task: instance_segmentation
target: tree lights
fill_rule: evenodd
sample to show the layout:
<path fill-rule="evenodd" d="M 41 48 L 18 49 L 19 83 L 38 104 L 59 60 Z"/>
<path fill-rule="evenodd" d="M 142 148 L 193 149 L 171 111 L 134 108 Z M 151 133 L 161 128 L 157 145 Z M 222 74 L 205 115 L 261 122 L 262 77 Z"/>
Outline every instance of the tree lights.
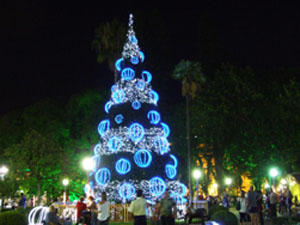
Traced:
<path fill-rule="evenodd" d="M 181 204 L 185 199 L 186 189 L 185 185 L 176 180 L 178 162 L 176 157 L 168 152 L 171 151 L 169 142 L 167 138 L 170 133 L 170 129 L 168 125 L 162 121 L 162 117 L 158 111 L 157 106 L 159 95 L 151 88 L 152 74 L 148 71 L 141 67 L 146 55 L 139 50 L 138 41 L 133 30 L 133 19 L 131 14 L 130 16 L 128 38 L 123 48 L 122 57 L 116 61 L 115 66 L 118 73 L 118 78 L 115 84 L 111 88 L 111 97 L 104 107 L 107 117 L 99 123 L 98 130 L 100 141 L 94 148 L 94 160 L 96 164 L 92 178 L 95 184 L 93 187 L 96 194 L 106 190 L 109 194 L 108 199 L 125 201 L 131 200 L 135 197 L 137 189 L 143 189 L 145 197 L 150 201 L 162 198 L 163 194 L 167 188 L 170 189 L 172 198 Z M 161 169 L 159 170 L 155 169 L 158 165 Z M 138 115 L 136 118 L 132 115 Z"/>

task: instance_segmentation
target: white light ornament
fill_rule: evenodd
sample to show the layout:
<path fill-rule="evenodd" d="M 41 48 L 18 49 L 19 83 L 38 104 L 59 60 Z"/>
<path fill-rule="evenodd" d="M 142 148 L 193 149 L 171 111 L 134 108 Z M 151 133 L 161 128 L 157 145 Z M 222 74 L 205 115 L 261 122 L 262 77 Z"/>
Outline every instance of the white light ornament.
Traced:
<path fill-rule="evenodd" d="M 41 225 L 45 224 L 43 222 L 46 218 L 47 213 L 49 212 L 49 208 L 47 207 L 39 206 L 34 208 L 30 211 L 30 212 L 28 216 L 28 225 Z"/>
<path fill-rule="evenodd" d="M 135 34 L 133 27 L 133 16 L 131 13 L 129 16 L 129 25 L 128 23 L 129 28 L 127 36 L 127 41 L 123 47 L 122 58 L 126 59 L 130 59 L 136 57 L 132 63 L 136 63 L 136 59 L 137 57 L 137 59 L 141 57 L 140 54 L 140 49 L 138 45 L 138 41 Z"/>

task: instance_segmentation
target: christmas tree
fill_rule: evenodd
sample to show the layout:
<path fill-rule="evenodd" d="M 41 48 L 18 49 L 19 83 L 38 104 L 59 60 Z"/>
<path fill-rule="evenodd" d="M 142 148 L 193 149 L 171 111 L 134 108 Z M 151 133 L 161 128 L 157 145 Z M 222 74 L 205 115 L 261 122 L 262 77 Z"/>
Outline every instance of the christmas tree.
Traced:
<path fill-rule="evenodd" d="M 169 126 L 163 122 L 157 106 L 159 99 L 159 95 L 152 89 L 151 84 L 152 77 L 151 73 L 143 68 L 145 56 L 138 46 L 138 42 L 133 27 L 133 18 L 130 14 L 129 23 L 129 28 L 127 36 L 127 41 L 124 46 L 121 58 L 116 61 L 115 65 L 118 72 L 118 78 L 115 84 L 111 88 L 111 99 L 105 104 L 104 109 L 108 116 L 99 123 L 98 130 L 100 137 L 100 142 L 95 146 L 93 158 L 95 162 L 95 166 L 94 170 L 90 175 L 90 185 L 97 197 L 101 192 L 106 191 L 110 200 L 126 202 L 135 198 L 136 189 L 142 189 L 146 199 L 152 202 L 163 197 L 164 192 L 168 189 L 171 193 L 171 197 L 175 199 L 179 204 L 185 202 L 186 186 L 176 180 L 177 170 L 177 159 L 171 152 L 170 145 L 168 139 L 170 132 Z"/>

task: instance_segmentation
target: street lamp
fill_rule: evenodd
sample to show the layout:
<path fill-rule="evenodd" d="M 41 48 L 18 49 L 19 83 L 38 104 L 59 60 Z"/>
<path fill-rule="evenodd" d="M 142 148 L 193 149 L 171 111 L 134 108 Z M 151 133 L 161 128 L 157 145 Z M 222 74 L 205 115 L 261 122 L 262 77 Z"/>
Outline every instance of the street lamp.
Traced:
<path fill-rule="evenodd" d="M 193 172 L 193 177 L 196 181 L 196 193 L 197 191 L 196 201 L 197 203 L 199 191 L 199 183 L 198 181 L 201 176 L 202 175 L 200 170 L 199 169 L 195 169 Z"/>
<path fill-rule="evenodd" d="M 62 180 L 62 183 L 65 189 L 64 194 L 64 198 L 63 200 L 66 204 L 67 200 L 67 187 L 69 184 L 69 179 L 66 178 Z"/>
<path fill-rule="evenodd" d="M 225 177 L 225 184 L 228 186 L 232 184 L 232 179 L 227 177 L 226 179 Z"/>
<path fill-rule="evenodd" d="M 1 180 L 4 180 L 4 177 L 8 172 L 9 171 L 7 167 L 6 166 L 2 166 L 0 169 L 0 174 Z"/>
<path fill-rule="evenodd" d="M 94 158 L 88 157 L 87 157 L 83 159 L 82 164 L 84 170 L 89 171 L 93 170 L 95 165 L 95 163 L 93 159 Z"/>
<path fill-rule="evenodd" d="M 279 174 L 279 172 L 277 168 L 271 168 L 269 173 L 272 178 L 273 186 L 275 186 L 275 179 Z"/>

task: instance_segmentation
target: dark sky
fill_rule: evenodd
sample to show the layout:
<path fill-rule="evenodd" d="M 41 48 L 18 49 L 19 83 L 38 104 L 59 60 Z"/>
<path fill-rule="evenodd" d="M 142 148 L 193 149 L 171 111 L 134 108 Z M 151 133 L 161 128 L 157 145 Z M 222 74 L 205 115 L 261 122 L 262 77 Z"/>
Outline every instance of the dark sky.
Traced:
<path fill-rule="evenodd" d="M 0 90 L 0 113 L 29 104 L 44 97 L 65 98 L 83 89 L 100 87 L 109 88 L 113 81 L 112 74 L 108 71 L 107 66 L 97 64 L 95 53 L 91 51 L 91 44 L 95 28 L 102 22 L 110 21 L 115 18 L 127 23 L 129 12 L 149 12 L 158 5 L 140 7 L 130 2 L 126 5 L 111 1 L 111 5 L 104 5 L 102 0 L 95 3 L 84 1 L 68 3 L 60 3 L 63 1 L 24 1 L 16 0 L 14 5 L 3 5 L 1 15 L 0 55 L 1 59 L 0 73 L 1 77 Z M 279 2 L 254 4 L 227 2 L 222 4 L 215 1 L 197 6 L 193 5 L 186 5 L 181 1 L 181 5 L 175 5 L 175 9 L 167 7 L 156 8 L 162 18 L 166 28 L 166 32 L 173 50 L 168 57 L 175 63 L 182 59 L 202 59 L 205 51 L 205 60 L 228 61 L 241 66 L 249 65 L 255 70 L 270 68 L 277 66 L 293 67 L 299 66 L 300 54 L 300 27 L 299 4 L 289 5 L 278 4 Z"/>

